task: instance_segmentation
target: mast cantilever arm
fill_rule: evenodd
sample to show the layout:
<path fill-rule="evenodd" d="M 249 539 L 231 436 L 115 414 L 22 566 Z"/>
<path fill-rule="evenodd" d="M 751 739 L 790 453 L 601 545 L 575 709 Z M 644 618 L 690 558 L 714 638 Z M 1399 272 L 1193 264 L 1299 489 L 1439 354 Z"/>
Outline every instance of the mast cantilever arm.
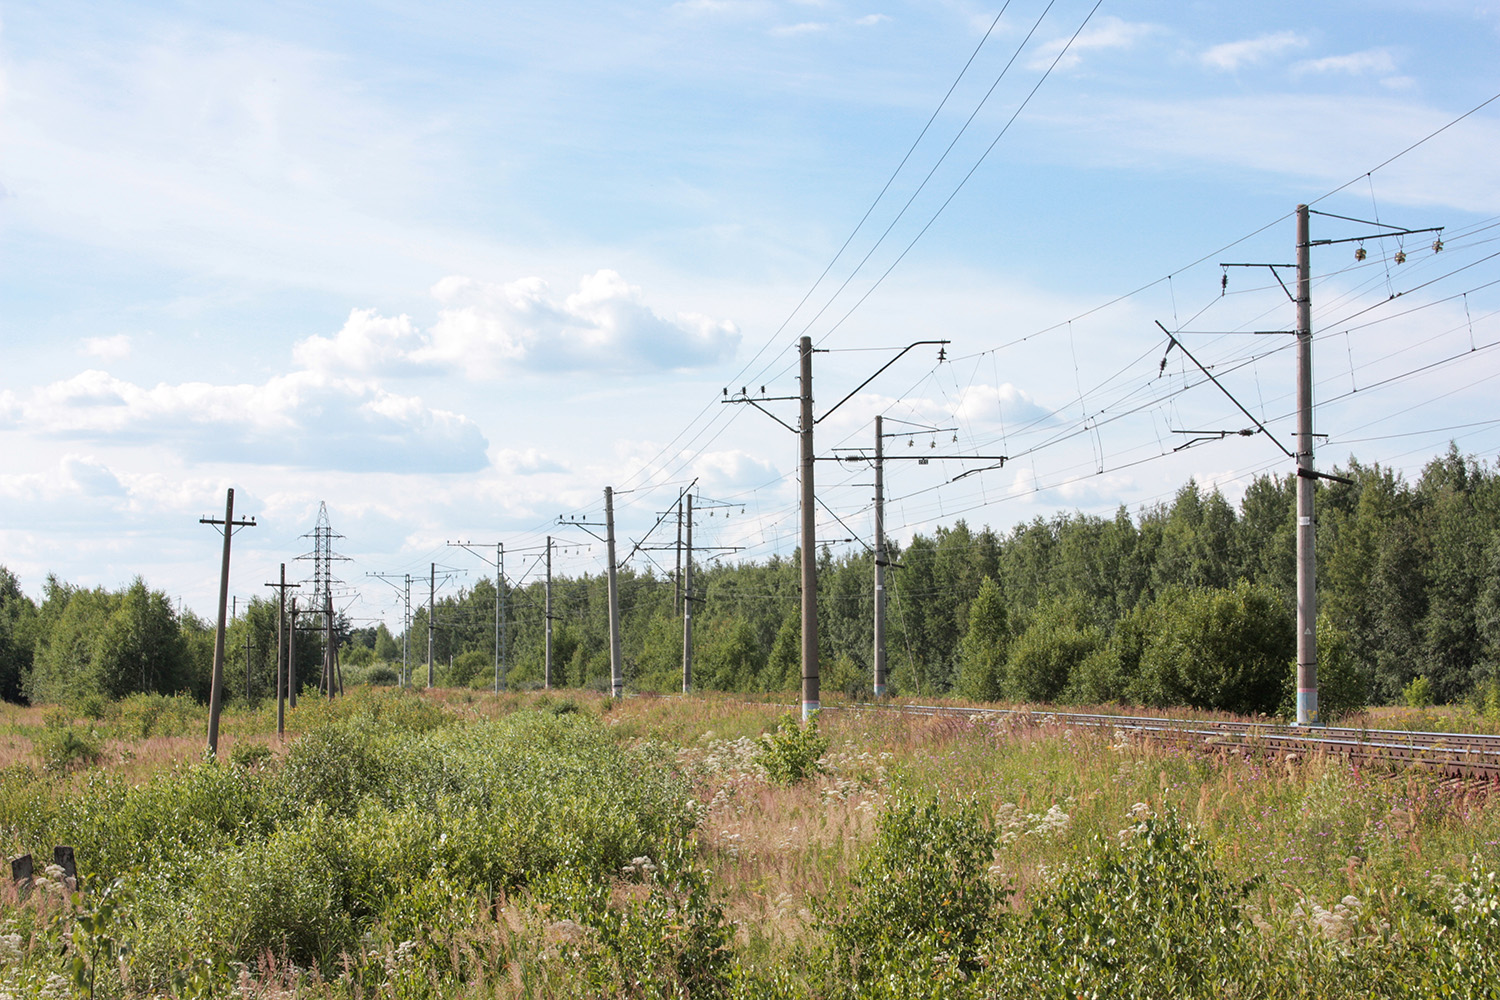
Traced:
<path fill-rule="evenodd" d="M 1181 350 L 1197 368 L 1205 374 L 1235 406 L 1251 420 L 1260 431 L 1264 434 L 1289 458 L 1295 458 L 1292 452 L 1288 451 L 1269 431 L 1260 420 L 1240 403 L 1218 380 L 1211 372 L 1200 363 L 1187 349 L 1160 321 L 1156 319 L 1155 324 L 1168 336 L 1170 342 Z"/>
<path fill-rule="evenodd" d="M 921 340 L 913 343 L 904 348 L 894 357 L 822 415 L 814 420 L 814 424 L 820 423 L 907 353 L 916 346 L 929 345 L 946 345 L 952 342 L 948 340 Z"/>

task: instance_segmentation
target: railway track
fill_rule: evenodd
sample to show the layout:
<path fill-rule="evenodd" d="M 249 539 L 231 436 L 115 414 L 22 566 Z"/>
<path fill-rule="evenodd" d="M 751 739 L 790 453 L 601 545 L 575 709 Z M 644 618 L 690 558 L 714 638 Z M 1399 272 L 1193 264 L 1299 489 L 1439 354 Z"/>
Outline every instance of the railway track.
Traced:
<path fill-rule="evenodd" d="M 1022 719 L 1057 726 L 1107 730 L 1124 739 L 1150 739 L 1214 753 L 1254 753 L 1340 756 L 1362 764 L 1424 767 L 1454 778 L 1500 781 L 1500 736 L 1473 734 L 1321 727 L 1310 729 L 1275 724 L 1196 720 L 1070 712 L 930 705 L 828 704 L 823 708 L 845 711 L 897 712 L 916 715 Z"/>

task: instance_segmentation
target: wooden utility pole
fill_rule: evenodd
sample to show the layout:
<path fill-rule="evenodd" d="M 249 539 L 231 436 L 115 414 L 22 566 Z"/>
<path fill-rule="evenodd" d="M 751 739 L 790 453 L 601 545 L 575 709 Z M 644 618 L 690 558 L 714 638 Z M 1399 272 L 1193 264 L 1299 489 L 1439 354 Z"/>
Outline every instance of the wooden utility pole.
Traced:
<path fill-rule="evenodd" d="M 225 639 L 228 598 L 231 540 L 235 527 L 248 527 L 256 525 L 253 517 L 247 520 L 235 521 L 233 515 L 234 489 L 229 487 L 226 496 L 226 511 L 223 521 L 209 518 L 200 518 L 200 523 L 221 526 L 224 538 L 222 556 L 217 625 L 211 678 L 210 711 L 207 740 L 207 749 L 210 756 L 217 756 L 219 725 L 223 699 Z"/>
<path fill-rule="evenodd" d="M 693 548 L 692 538 L 693 516 L 693 497 L 691 493 L 686 493 L 685 528 L 686 547 L 683 577 L 683 632 L 682 687 L 683 693 L 690 693 L 692 686 L 692 621 L 693 617 L 692 574 Z"/>
<path fill-rule="evenodd" d="M 337 677 L 337 649 L 335 638 L 331 595 L 325 594 L 324 619 L 325 646 L 322 688 L 327 698 L 332 699 L 336 693 L 343 693 Z"/>
<path fill-rule="evenodd" d="M 286 570 L 285 563 L 280 563 L 280 582 L 264 584 L 278 590 L 277 655 L 276 664 L 277 733 L 279 738 L 284 738 L 286 680 L 285 631 L 284 627 L 287 613 L 286 600 L 286 590 L 290 588 L 299 588 L 301 584 L 287 584 L 286 579 Z"/>
<path fill-rule="evenodd" d="M 502 544 L 497 543 L 497 608 L 499 655 L 496 673 L 496 692 L 503 690 L 505 678 L 508 671 L 506 640 L 506 625 L 503 595 L 504 575 L 503 571 L 504 549 Z"/>

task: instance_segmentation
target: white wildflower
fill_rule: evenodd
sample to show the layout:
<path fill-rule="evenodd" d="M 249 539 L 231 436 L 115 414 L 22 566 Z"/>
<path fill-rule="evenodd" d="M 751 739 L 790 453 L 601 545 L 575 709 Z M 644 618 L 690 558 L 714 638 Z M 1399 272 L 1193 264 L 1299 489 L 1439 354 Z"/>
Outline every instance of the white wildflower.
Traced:
<path fill-rule="evenodd" d="M 1028 832 L 1034 835 L 1047 836 L 1059 836 L 1066 831 L 1070 823 L 1070 816 L 1061 810 L 1057 804 L 1053 804 L 1044 815 L 1038 818 L 1033 814 L 1027 818 L 1033 822 L 1031 828 Z"/>
<path fill-rule="evenodd" d="M 645 877 L 656 872 L 658 868 L 650 858 L 645 856 L 641 856 L 632 859 L 629 863 L 621 868 L 621 874 L 628 876 L 637 876 Z"/>
<path fill-rule="evenodd" d="M 8 934 L 0 934 L 0 964 L 19 963 L 22 958 L 22 936 L 16 932 Z"/>
<path fill-rule="evenodd" d="M 45 983 L 39 991 L 39 996 L 45 1000 L 67 1000 L 71 993 L 70 980 L 59 974 L 53 973 L 48 975 Z"/>

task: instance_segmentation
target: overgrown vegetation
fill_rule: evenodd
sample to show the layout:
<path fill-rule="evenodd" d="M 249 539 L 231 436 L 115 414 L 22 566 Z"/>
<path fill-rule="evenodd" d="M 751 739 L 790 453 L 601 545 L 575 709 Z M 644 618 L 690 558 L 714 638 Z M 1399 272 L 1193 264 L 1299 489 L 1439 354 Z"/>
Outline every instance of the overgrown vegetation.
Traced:
<path fill-rule="evenodd" d="M 472 695 L 445 701 L 409 693 L 366 691 L 336 702 L 305 701 L 292 716 L 299 738 L 278 746 L 263 714 L 231 710 L 228 759 L 196 760 L 200 738 L 140 737 L 125 713 L 92 721 L 103 755 L 48 770 L 49 725 L 39 708 L 10 716 L 0 737 L 13 757 L 0 776 L 0 848 L 40 859 L 30 894 L 0 888 L 0 992 L 23 999 L 296 994 L 314 1000 L 371 997 L 779 997 L 818 1000 L 907 997 L 1494 997 L 1500 953 L 1500 804 L 1479 788 L 1455 789 L 1424 772 L 1362 772 L 1335 758 L 1291 759 L 1258 750 L 1172 748 L 1064 728 L 1040 718 L 975 719 L 822 713 L 817 731 L 740 700 Z M 57 843 L 75 846 L 83 891 L 44 863 Z M 765 763 L 771 746 L 803 762 L 803 780 L 787 783 Z M 159 753 L 167 744 L 190 748 L 175 764 Z"/>

